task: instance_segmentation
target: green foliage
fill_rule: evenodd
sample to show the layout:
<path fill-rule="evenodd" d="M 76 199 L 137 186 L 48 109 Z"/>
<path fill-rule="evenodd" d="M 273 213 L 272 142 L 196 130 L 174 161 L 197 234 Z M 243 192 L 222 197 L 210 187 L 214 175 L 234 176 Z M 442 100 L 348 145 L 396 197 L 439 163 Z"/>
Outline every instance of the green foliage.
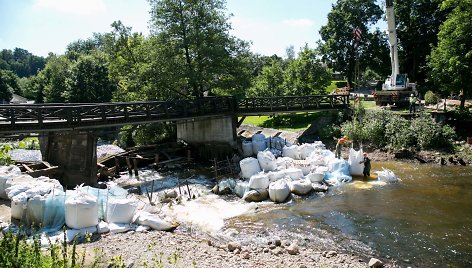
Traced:
<path fill-rule="evenodd" d="M 13 164 L 13 161 L 9 153 L 13 148 L 14 147 L 10 144 L 4 143 L 6 144 L 0 144 L 0 165 L 8 165 Z"/>
<path fill-rule="evenodd" d="M 249 97 L 262 97 L 281 96 L 285 93 L 284 82 L 284 69 L 281 61 L 277 60 L 272 60 L 271 64 L 266 66 L 262 67 L 261 73 L 255 77 L 252 83 L 252 87 L 248 90 L 247 95 Z"/>
<path fill-rule="evenodd" d="M 434 122 L 429 114 L 423 113 L 417 118 L 410 120 L 405 119 L 389 111 L 381 110 L 367 110 L 362 123 L 354 119 L 341 124 L 341 129 L 342 135 L 347 135 L 356 139 L 360 138 L 364 144 L 368 143 L 373 148 L 389 148 L 394 150 L 407 149 L 421 150 L 434 149 L 452 149 L 452 142 L 456 136 L 454 130 L 447 125 L 442 125 Z"/>
<path fill-rule="evenodd" d="M 472 24 L 469 22 L 472 21 L 472 0 L 446 0 L 442 1 L 441 10 L 445 11 L 452 10 L 440 28 L 437 46 L 433 48 L 429 59 L 430 77 L 449 92 L 454 92 L 459 93 L 462 89 L 461 107 L 464 108 L 465 98 L 472 95 L 472 76 L 470 75 L 472 72 L 472 34 Z"/>
<path fill-rule="evenodd" d="M 424 96 L 425 101 L 425 105 L 437 104 L 438 103 L 440 99 L 435 93 L 431 91 L 427 91 Z"/>
<path fill-rule="evenodd" d="M 331 82 L 331 71 L 324 67 L 315 51 L 305 46 L 300 52 L 297 59 L 290 61 L 287 68 L 284 81 L 286 91 L 285 95 L 308 95 L 325 94 L 325 89 Z"/>
<path fill-rule="evenodd" d="M 0 53 L 0 69 L 12 71 L 14 73 L 20 78 L 32 76 L 36 75 L 41 69 L 43 69 L 46 63 L 46 59 L 42 57 L 34 55 L 24 49 L 19 48 L 15 48 L 13 51 L 8 49 L 3 49 Z"/>
<path fill-rule="evenodd" d="M 414 81 L 421 84 L 424 83 L 427 76 L 427 57 L 431 52 L 431 48 L 436 45 L 438 40 L 437 35 L 441 25 L 446 18 L 447 12 L 440 10 L 440 5 L 443 0 L 406 0 L 402 1 L 394 1 L 395 14 L 397 27 L 397 34 L 399 42 L 399 53 L 400 65 L 404 71 L 401 71 L 408 74 L 410 81 Z"/>
<path fill-rule="evenodd" d="M 60 103 L 65 102 L 65 98 L 62 93 L 67 92 L 66 80 L 68 76 L 68 71 L 72 63 L 67 57 L 63 56 L 58 56 L 52 55 L 48 60 L 48 62 L 45 67 L 40 73 L 40 78 L 45 80 L 41 82 L 44 86 L 43 92 L 44 96 L 44 102 Z"/>
<path fill-rule="evenodd" d="M 159 54 L 163 60 L 159 62 L 161 68 L 167 73 L 166 77 L 174 79 L 180 82 L 181 86 L 177 88 L 183 94 L 201 98 L 206 91 L 211 92 L 213 88 L 234 91 L 249 84 L 249 76 L 244 74 L 250 74 L 245 68 L 244 59 L 248 52 L 248 44 L 230 35 L 229 31 L 231 27 L 225 12 L 225 1 L 217 0 L 187 1 L 161 0 L 150 0 L 151 8 L 151 30 L 156 37 L 157 46 L 159 50 Z"/>
<path fill-rule="evenodd" d="M 354 78 L 354 71 L 357 57 L 362 68 L 370 67 L 374 71 L 383 74 L 389 66 L 389 57 L 388 46 L 384 35 L 378 30 L 371 32 L 369 30 L 371 25 L 375 24 L 381 17 L 382 13 L 382 9 L 377 5 L 375 0 L 346 0 L 342 1 L 337 1 L 328 15 L 328 23 L 320 28 L 321 41 L 319 43 L 319 48 L 324 61 L 328 63 L 330 68 L 343 73 L 351 84 Z M 362 40 L 356 45 L 352 33 L 357 26 L 362 32 Z"/>
<path fill-rule="evenodd" d="M 6 101 L 7 103 L 11 100 L 13 92 L 14 93 L 19 93 L 18 78 L 13 72 L 6 70 L 0 70 L 0 103 L 2 103 L 2 101 Z"/>

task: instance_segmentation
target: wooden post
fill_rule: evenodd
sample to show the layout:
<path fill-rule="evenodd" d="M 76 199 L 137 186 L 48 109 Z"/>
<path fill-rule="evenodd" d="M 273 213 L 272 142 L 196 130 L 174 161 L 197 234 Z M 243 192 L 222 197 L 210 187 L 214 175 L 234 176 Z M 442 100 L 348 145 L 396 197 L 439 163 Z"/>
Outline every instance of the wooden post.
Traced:
<path fill-rule="evenodd" d="M 120 167 L 119 165 L 119 161 L 118 157 L 113 158 L 115 159 L 115 175 L 119 175 L 119 171 Z"/>
<path fill-rule="evenodd" d="M 138 176 L 138 162 L 137 158 L 133 158 L 133 163 L 135 176 Z"/>
<path fill-rule="evenodd" d="M 128 157 L 126 157 L 126 162 L 128 169 L 129 175 L 132 175 L 132 166 L 130 160 L 130 158 Z"/>

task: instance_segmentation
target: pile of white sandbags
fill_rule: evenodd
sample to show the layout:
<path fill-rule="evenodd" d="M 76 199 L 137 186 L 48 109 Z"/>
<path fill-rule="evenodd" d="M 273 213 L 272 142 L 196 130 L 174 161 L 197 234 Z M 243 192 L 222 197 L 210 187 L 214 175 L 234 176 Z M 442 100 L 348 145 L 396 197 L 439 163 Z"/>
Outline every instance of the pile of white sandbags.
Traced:
<path fill-rule="evenodd" d="M 81 187 L 79 187 L 73 191 L 68 191 L 67 199 L 65 201 L 65 222 L 68 227 L 74 229 L 80 229 L 95 226 L 99 223 L 98 212 L 98 206 L 97 197 L 89 193 Z"/>
<path fill-rule="evenodd" d="M 18 167 L 14 165 L 9 165 L 11 166 L 0 166 L 0 198 L 5 199 L 9 198 L 8 197 L 5 191 L 6 187 L 6 182 L 13 177 L 19 176 L 21 175 L 21 171 Z"/>
<path fill-rule="evenodd" d="M 233 190 L 238 196 L 249 202 L 265 200 L 265 198 L 269 198 L 274 202 L 282 202 L 288 199 L 290 194 L 303 195 L 310 193 L 313 189 L 318 192 L 327 190 L 324 184 L 335 185 L 352 181 L 351 173 L 362 171 L 363 167 L 359 162 L 361 162 L 362 151 L 356 151 L 350 150 L 352 155 L 349 162 L 342 159 L 335 158 L 334 153 L 326 149 L 325 145 L 322 142 L 318 141 L 310 144 L 296 145 L 287 145 L 281 148 L 283 157 L 278 157 L 269 150 L 261 151 L 257 153 L 257 159 L 250 157 L 240 160 L 241 174 L 246 181 L 238 182 Z M 382 178 L 390 180 L 391 176 L 382 174 Z M 262 141 L 262 136 L 256 136 L 256 139 Z M 272 146 L 273 140 L 269 140 L 270 147 Z"/>

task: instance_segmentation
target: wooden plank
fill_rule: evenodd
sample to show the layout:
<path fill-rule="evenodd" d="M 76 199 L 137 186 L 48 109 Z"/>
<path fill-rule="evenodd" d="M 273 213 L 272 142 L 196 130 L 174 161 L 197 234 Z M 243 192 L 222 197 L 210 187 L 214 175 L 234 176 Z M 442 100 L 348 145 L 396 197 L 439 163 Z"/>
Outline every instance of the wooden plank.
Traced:
<path fill-rule="evenodd" d="M 60 173 L 64 170 L 63 169 L 58 167 L 59 166 L 53 166 L 45 169 L 37 170 L 36 170 L 29 172 L 25 172 L 28 174 L 33 177 L 48 176 L 55 174 Z"/>

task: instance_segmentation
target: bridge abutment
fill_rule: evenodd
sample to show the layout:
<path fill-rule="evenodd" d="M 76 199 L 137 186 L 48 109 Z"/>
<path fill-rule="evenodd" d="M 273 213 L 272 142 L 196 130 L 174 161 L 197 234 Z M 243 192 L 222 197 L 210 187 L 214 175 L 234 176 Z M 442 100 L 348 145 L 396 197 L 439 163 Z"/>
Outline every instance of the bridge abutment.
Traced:
<path fill-rule="evenodd" d="M 206 159 L 222 158 L 232 154 L 237 144 L 237 136 L 236 131 L 237 117 L 233 116 L 222 116 L 218 117 L 213 117 L 209 118 L 179 121 L 176 123 L 177 127 L 177 140 L 183 140 L 197 149 L 193 152 L 194 157 Z"/>
<path fill-rule="evenodd" d="M 80 131 L 65 131 L 63 132 L 50 132 L 41 134 L 39 138 L 41 151 L 43 160 L 63 168 L 63 174 L 58 174 L 58 178 L 62 185 L 71 188 L 83 183 L 87 185 L 93 185 L 97 183 L 97 156 L 96 152 L 97 138 L 92 132 Z"/>

